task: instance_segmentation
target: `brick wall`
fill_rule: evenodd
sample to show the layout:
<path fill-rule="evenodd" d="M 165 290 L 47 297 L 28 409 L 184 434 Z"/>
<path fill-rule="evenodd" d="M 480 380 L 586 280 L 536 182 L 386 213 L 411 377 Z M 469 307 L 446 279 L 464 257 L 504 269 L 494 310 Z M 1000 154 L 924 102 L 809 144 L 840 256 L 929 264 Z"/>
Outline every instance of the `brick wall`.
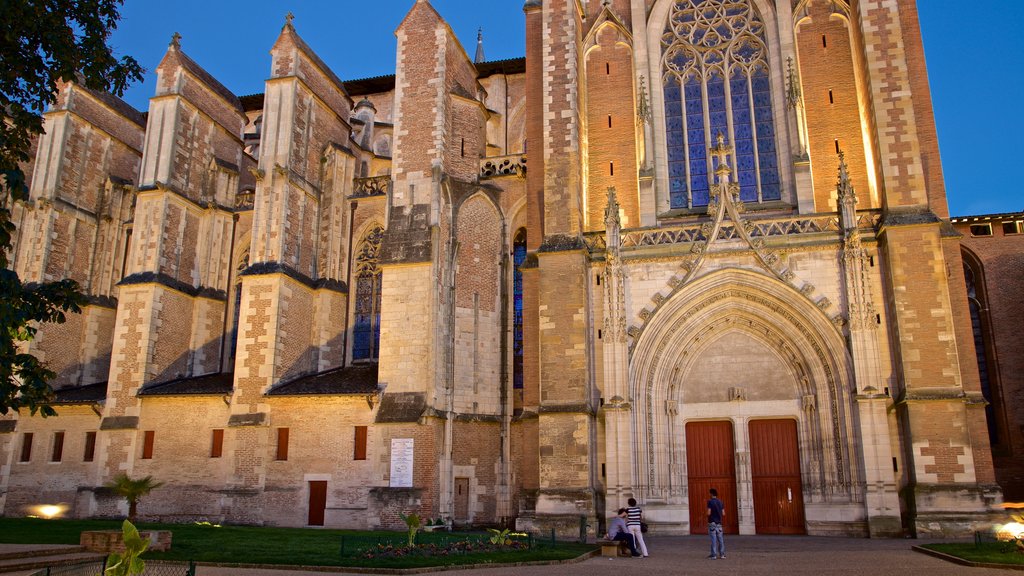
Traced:
<path fill-rule="evenodd" d="M 623 228 L 639 226 L 639 202 L 637 182 L 637 156 L 632 54 L 618 28 L 605 24 L 598 33 L 595 46 L 589 49 L 586 56 L 586 106 L 588 151 L 587 230 L 605 230 L 604 213 L 607 202 L 607 188 L 615 187 L 621 208 Z"/>
<path fill-rule="evenodd" d="M 974 269 L 976 290 L 984 310 L 982 330 L 987 344 L 986 357 L 990 383 L 993 387 L 993 410 L 1001 436 L 993 452 L 996 479 L 1003 489 L 1006 501 L 1024 501 L 1024 465 L 1020 456 L 1024 447 L 1024 404 L 1016 400 L 1024 391 L 1024 336 L 1019 328 L 1024 324 L 1024 309 L 1020 297 L 1024 275 L 1024 234 L 1005 234 L 1002 222 L 1013 222 L 1024 219 L 1019 214 L 983 220 L 963 219 L 954 224 L 962 235 L 961 244 L 966 257 Z M 970 229 L 971 223 L 991 224 L 992 236 L 972 236 Z M 950 282 L 960 280 L 959 274 L 952 274 Z M 988 436 L 987 428 L 978 432 L 984 437 Z"/>
<path fill-rule="evenodd" d="M 872 208 L 860 114 L 850 32 L 845 19 L 833 16 L 831 4 L 823 0 L 808 2 L 809 17 L 801 20 L 797 29 L 800 75 L 812 166 L 815 206 L 815 212 L 833 212 L 837 210 L 835 185 L 839 164 L 836 140 L 844 154 L 859 201 L 858 209 Z"/>

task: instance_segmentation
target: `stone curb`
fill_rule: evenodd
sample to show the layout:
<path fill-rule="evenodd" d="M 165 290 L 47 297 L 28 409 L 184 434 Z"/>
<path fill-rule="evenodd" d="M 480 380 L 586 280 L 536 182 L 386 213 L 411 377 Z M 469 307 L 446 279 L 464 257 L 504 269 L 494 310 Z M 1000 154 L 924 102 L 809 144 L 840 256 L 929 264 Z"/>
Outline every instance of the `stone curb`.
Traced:
<path fill-rule="evenodd" d="M 278 565 L 266 564 L 239 564 L 204 562 L 195 562 L 195 566 L 202 566 L 224 568 L 251 569 L 291 571 L 303 571 L 333 573 L 375 574 L 388 575 L 412 575 L 446 571 L 517 567 L 542 566 L 549 566 L 580 563 L 599 554 L 600 550 L 594 550 L 578 557 L 566 560 L 536 561 L 509 563 L 488 563 L 427 567 L 403 569 L 359 567 L 329 566 Z"/>
<path fill-rule="evenodd" d="M 911 548 L 916 552 L 935 557 L 956 564 L 976 568 L 988 568 L 1024 571 L 1024 564 L 1002 564 L 982 562 L 975 562 L 934 550 L 915 545 Z"/>

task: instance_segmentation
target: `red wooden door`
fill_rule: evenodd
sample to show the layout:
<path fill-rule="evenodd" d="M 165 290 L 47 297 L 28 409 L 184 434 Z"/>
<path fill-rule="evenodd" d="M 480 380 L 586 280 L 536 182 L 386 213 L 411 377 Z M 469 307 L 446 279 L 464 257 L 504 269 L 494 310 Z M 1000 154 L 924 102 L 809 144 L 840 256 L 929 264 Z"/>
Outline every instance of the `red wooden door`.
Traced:
<path fill-rule="evenodd" d="M 761 534 L 806 534 L 805 526 L 796 421 L 791 420 L 756 420 L 749 423 L 752 483 L 756 533 Z"/>
<path fill-rule="evenodd" d="M 327 494 L 327 481 L 309 481 L 309 498 L 308 521 L 308 526 L 323 526 L 325 522 L 325 514 Z"/>
<path fill-rule="evenodd" d="M 691 422 L 686 425 L 686 454 L 688 474 L 688 487 L 691 534 L 707 534 L 707 504 L 710 488 L 716 488 L 725 508 L 723 528 L 726 533 L 738 534 L 738 524 L 733 433 L 732 422 Z"/>

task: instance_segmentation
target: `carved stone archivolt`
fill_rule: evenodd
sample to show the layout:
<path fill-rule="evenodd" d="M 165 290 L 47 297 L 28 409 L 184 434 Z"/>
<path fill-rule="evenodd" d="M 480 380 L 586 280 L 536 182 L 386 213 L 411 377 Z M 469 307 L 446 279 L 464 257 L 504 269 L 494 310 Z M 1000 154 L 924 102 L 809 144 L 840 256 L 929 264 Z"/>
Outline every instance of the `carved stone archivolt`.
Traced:
<path fill-rule="evenodd" d="M 857 465 L 849 452 L 851 429 L 850 399 L 851 362 L 841 336 L 811 302 L 778 281 L 771 282 L 755 272 L 732 270 L 717 272 L 698 280 L 668 300 L 647 331 L 640 335 L 630 364 L 636 445 L 646 447 L 637 457 L 638 488 L 654 492 L 663 491 L 671 474 L 662 439 L 678 442 L 666 432 L 672 412 L 665 409 L 670 401 L 685 402 L 681 397 L 668 397 L 671 384 L 683 379 L 707 346 L 725 332 L 739 330 L 761 342 L 784 362 L 798 387 L 796 399 L 804 408 L 801 435 L 807 446 L 824 447 L 825 452 L 804 455 L 810 479 L 816 493 L 851 496 Z M 809 404 L 821 408 L 810 413 L 805 411 Z M 733 400 L 743 399 L 747 394 L 744 389 Z"/>

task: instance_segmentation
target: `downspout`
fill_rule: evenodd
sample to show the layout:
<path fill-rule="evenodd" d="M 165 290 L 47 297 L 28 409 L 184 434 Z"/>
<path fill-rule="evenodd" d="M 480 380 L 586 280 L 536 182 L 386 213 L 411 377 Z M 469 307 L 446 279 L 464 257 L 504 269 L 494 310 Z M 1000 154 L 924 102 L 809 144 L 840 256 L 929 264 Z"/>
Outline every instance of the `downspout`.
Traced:
<path fill-rule="evenodd" d="M 508 363 L 509 355 L 509 317 L 510 308 L 509 287 L 514 279 L 510 277 L 510 259 L 508 250 L 502 250 L 502 256 L 499 276 L 501 280 L 500 299 L 501 321 L 499 350 L 503 352 L 500 355 L 500 398 L 502 425 L 500 435 L 500 454 L 499 487 L 501 491 L 499 506 L 505 513 L 504 517 L 511 517 L 510 498 L 509 465 L 511 453 L 510 448 L 510 437 L 511 415 L 510 405 L 512 396 L 509 392 L 511 386 Z M 506 227 L 503 222 L 501 246 L 506 247 L 508 238 Z"/>
<path fill-rule="evenodd" d="M 447 254 L 448 260 L 448 269 L 443 280 L 446 284 L 445 298 L 447 307 L 446 313 L 447 344 L 444 356 L 446 373 L 443 442 L 442 451 L 444 464 L 441 468 L 440 486 L 441 490 L 439 510 L 444 516 L 454 522 L 454 465 L 453 461 L 454 389 L 455 367 L 454 361 L 455 339 L 455 279 L 459 244 L 457 238 L 457 212 L 453 204 L 449 200 L 450 223 Z"/>
<path fill-rule="evenodd" d="M 358 205 L 357 201 L 352 201 L 350 207 L 350 217 L 349 228 L 346 285 L 348 292 L 346 295 L 347 304 L 344 323 L 343 340 L 343 350 L 344 350 L 341 367 L 344 368 L 347 364 L 347 360 L 349 353 L 347 344 L 349 325 L 349 319 L 352 311 L 348 308 L 351 306 L 351 297 L 352 290 L 351 283 L 353 263 L 352 260 L 353 253 L 354 223 L 355 213 Z"/>
<path fill-rule="evenodd" d="M 226 295 L 224 317 L 222 329 L 221 344 L 221 357 L 218 373 L 224 373 L 225 367 L 225 363 L 229 354 L 226 349 L 227 333 L 227 329 L 230 315 L 233 311 L 234 307 L 230 306 L 233 289 L 233 279 L 235 272 L 235 244 L 237 224 L 239 217 L 238 212 L 232 213 L 232 228 L 229 252 L 229 267 L 226 291 Z M 235 305 L 240 307 L 240 302 L 236 302 Z M 234 297 L 240 298 L 240 293 Z"/>

